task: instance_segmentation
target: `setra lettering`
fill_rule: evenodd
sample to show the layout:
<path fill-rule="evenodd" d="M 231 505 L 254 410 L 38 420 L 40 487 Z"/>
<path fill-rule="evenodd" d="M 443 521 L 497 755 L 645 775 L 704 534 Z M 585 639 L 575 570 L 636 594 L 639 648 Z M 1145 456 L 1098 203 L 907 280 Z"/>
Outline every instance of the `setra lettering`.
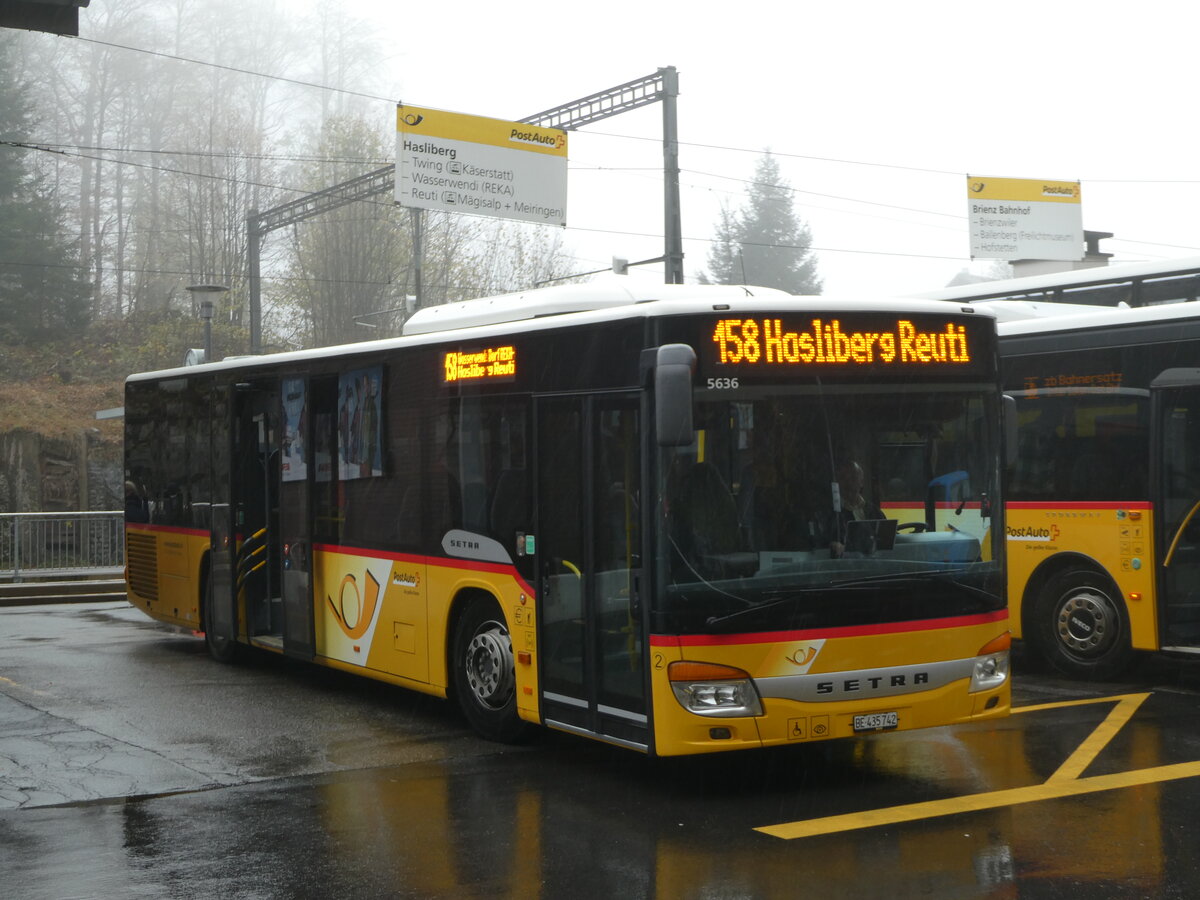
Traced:
<path fill-rule="evenodd" d="M 880 690 L 885 685 L 889 688 L 918 687 L 929 683 L 929 672 L 915 672 L 911 676 L 901 673 L 864 677 L 848 677 L 840 681 L 832 680 L 817 682 L 816 693 L 820 695 L 850 694 L 867 693 Z"/>

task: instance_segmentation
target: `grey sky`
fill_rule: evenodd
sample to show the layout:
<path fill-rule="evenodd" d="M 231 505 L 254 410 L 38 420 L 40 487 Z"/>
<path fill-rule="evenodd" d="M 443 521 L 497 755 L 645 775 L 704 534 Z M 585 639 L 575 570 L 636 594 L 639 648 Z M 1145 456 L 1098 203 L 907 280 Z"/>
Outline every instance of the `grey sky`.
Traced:
<path fill-rule="evenodd" d="M 1197 9 L 1161 0 L 1147 0 L 1134 6 L 1101 0 L 1015 0 L 1001 5 L 941 1 L 817 3 L 635 3 L 619 0 L 593 6 L 558 2 L 391 2 L 340 0 L 348 12 L 369 20 L 388 57 L 387 67 L 354 88 L 414 104 L 501 118 L 517 118 L 674 65 L 680 74 L 679 136 L 687 276 L 703 267 L 721 201 L 738 204 L 757 155 L 769 146 L 796 191 L 796 210 L 810 224 L 827 293 L 905 293 L 941 286 L 969 262 L 965 174 L 1082 181 L 1084 228 L 1117 232 L 1105 248 L 1127 260 L 1200 254 L 1192 211 L 1200 202 L 1200 174 L 1195 161 L 1195 118 L 1183 93 L 1193 85 Z M 607 264 L 613 254 L 636 260 L 662 253 L 660 110 L 655 106 L 607 120 L 571 135 L 567 241 L 587 269 Z M 374 100 L 382 124 L 393 121 L 388 102 Z M 646 269 L 634 276 L 661 279 L 661 271 Z"/>

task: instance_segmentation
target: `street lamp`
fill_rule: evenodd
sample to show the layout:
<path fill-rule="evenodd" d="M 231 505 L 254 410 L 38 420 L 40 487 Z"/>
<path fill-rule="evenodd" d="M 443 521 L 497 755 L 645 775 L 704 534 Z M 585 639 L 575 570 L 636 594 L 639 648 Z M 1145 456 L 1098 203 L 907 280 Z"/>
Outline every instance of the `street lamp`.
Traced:
<path fill-rule="evenodd" d="M 221 293 L 226 293 L 231 289 L 227 286 L 218 284 L 195 284 L 186 288 L 193 296 L 194 303 L 198 303 L 198 315 L 203 320 L 205 329 L 204 344 L 204 362 L 212 362 L 212 320 L 214 312 L 214 303 L 210 295 Z M 202 299 L 196 300 L 198 294 Z"/>

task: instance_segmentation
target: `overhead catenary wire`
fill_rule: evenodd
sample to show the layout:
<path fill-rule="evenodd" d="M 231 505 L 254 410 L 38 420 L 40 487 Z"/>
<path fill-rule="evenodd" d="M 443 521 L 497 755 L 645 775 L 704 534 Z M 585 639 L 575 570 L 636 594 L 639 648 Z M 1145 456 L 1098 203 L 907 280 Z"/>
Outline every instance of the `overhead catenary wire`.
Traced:
<path fill-rule="evenodd" d="M 51 145 L 11 140 L 0 141 L 0 145 L 7 145 L 19 148 L 130 166 L 186 176 L 225 181 L 242 185 L 299 194 L 309 193 L 310 189 L 278 185 L 232 177 L 224 173 L 192 171 L 130 160 L 101 156 L 63 149 L 66 145 Z M 784 188 L 794 193 L 811 195 L 891 209 L 963 220 L 967 217 L 954 214 L 808 191 L 790 187 Z M 964 255 L 925 254 L 864 250 L 860 248 L 825 247 L 810 246 L 810 250 L 818 251 L 932 259 L 963 260 Z M 651 233 L 606 229 L 596 229 L 577 226 L 566 226 L 569 232 L 603 233 L 632 237 L 662 238 Z M 682 170 L 695 174 L 718 178 L 748 185 L 779 187 L 752 180 L 692 170 Z M 389 209 L 394 208 L 393 202 L 381 200 L 363 200 L 362 202 Z M 782 249 L 805 249 L 792 245 L 771 245 L 740 242 L 750 246 L 761 246 Z M 685 241 L 715 243 L 717 238 L 683 237 Z M 1152 246 L 1176 246 L 1150 242 L 1139 242 Z M 461 215 L 475 215 L 464 211 Z M 854 211 L 838 210 L 848 214 Z M 1199 249 L 1185 247 L 1179 249 Z"/>
<path fill-rule="evenodd" d="M 286 283 L 360 286 L 370 288 L 388 287 L 403 284 L 403 279 L 390 279 L 385 281 L 354 279 L 338 279 L 295 275 L 263 274 L 262 279 Z M 128 275 L 138 275 L 173 278 L 191 278 L 195 273 L 183 270 L 161 269 L 151 269 L 140 267 L 116 266 L 106 266 L 104 271 Z M 83 264 L 57 263 L 10 262 L 0 261 L 0 270 L 8 267 L 86 270 L 87 266 Z M 437 289 L 467 291 L 473 291 L 489 288 L 485 283 L 461 283 L 444 281 L 436 282 L 426 285 Z"/>
<path fill-rule="evenodd" d="M 216 159 L 241 159 L 379 166 L 386 165 L 391 161 L 367 157 L 333 157 L 293 155 L 227 153 L 173 149 L 123 148 L 89 145 L 76 145 L 26 141 L 0 141 L 0 145 L 6 144 L 15 147 L 133 166 L 175 174 L 224 180 L 244 185 L 303 194 L 311 190 L 233 178 L 219 173 L 190 171 L 103 156 L 93 156 L 80 151 L 87 150 L 111 153 L 143 153 L 174 156 L 191 156 Z M 812 191 L 806 189 L 760 182 L 750 179 L 691 169 L 681 169 L 686 173 L 723 180 L 745 185 L 778 188 L 797 195 L 804 195 L 900 211 L 965 221 L 968 217 L 958 214 Z M 874 216 L 863 212 L 806 204 L 807 208 L 876 218 L 924 227 L 942 227 L 925 222 Z M 649 173 L 658 172 L 656 168 L 627 166 L 623 167 L 572 165 L 570 171 L 633 172 Z M 1120 237 L 1113 237 L 1113 241 L 1193 251 L 1200 247 Z M 906 169 L 913 167 L 788 154 L 772 152 L 772 155 L 817 159 L 828 161 Z M 1084 179 L 1104 183 L 1140 183 L 1134 180 L 1102 179 Z M 1200 182 L 1186 181 L 1145 180 L 1146 183 L 1183 184 Z M 715 190 L 710 187 L 693 183 L 685 183 L 685 187 L 698 190 Z M 718 147 L 723 150 L 762 153 L 745 148 Z M 360 201 L 390 207 L 387 201 Z M 959 175 L 930 169 L 916 169 L 920 171 Z M 588 230 L 569 225 L 567 230 Z M 640 138 L 627 135 L 612 135 L 616 137 Z M 633 232 L 625 232 L 630 236 L 641 236 Z M 938 256 L 933 258 L 963 258 Z M 716 147 L 702 144 L 697 146 Z"/>
<path fill-rule="evenodd" d="M 221 70 L 308 88 L 394 104 L 399 103 L 401 99 L 271 73 L 267 73 L 190 57 L 83 36 L 70 39 L 76 42 L 93 44 Z M 942 175 L 963 176 L 966 172 L 868 160 L 858 160 L 799 153 L 769 149 L 771 155 L 784 158 Z M 1162 179 L 1089 178 L 1080 180 L 1098 183 L 1159 184 L 1200 184 L 1200 179 Z M 750 148 L 733 145 L 678 140 L 679 146 L 739 153 L 763 154 L 764 148 Z M 588 130 L 584 134 L 628 140 L 661 143 L 660 137 Z"/>
<path fill-rule="evenodd" d="M 238 184 L 299 193 L 308 193 L 307 189 L 289 187 L 233 178 L 226 174 L 214 172 L 197 172 L 104 156 L 94 156 L 80 151 L 87 150 L 115 153 L 130 152 L 136 153 L 153 152 L 169 155 L 238 159 L 276 159 L 286 161 L 310 161 L 351 164 L 356 163 L 378 167 L 388 163 L 377 159 L 356 159 L 305 157 L 270 157 L 235 154 L 224 155 L 205 152 L 122 150 L 118 148 L 98 147 L 23 141 L 0 141 L 0 145 L 6 144 L 15 147 L 126 165 L 190 177 L 200 177 L 227 181 Z M 960 219 L 967 217 L 957 215 L 820 193 L 787 187 L 789 192 L 887 208 Z M 723 179 L 747 185 L 760 185 L 770 187 L 781 187 L 745 179 L 690 170 L 681 170 L 689 173 Z M 642 167 L 576 167 L 571 170 L 592 169 L 603 171 L 658 171 Z M 838 210 L 827 207 L 813 207 L 810 203 L 808 208 L 819 208 L 851 215 L 870 215 L 850 210 Z M 712 190 L 699 184 L 685 184 L 686 187 L 701 190 Z M 364 201 L 380 206 L 392 206 L 387 201 Z M 892 220 L 932 227 L 929 223 L 913 223 L 908 220 Z"/>
<path fill-rule="evenodd" d="M 393 104 L 398 102 L 395 98 L 201 59 L 89 37 L 79 37 L 72 40 L 194 65 L 199 65 L 242 75 Z M 770 149 L 771 155 L 781 158 L 960 177 L 964 174 L 949 170 L 876 161 L 838 158 Z M 100 152 L 131 153 L 157 153 L 181 156 L 189 155 L 215 158 L 258 159 L 306 162 L 352 163 L 358 161 L 349 158 L 247 154 L 124 148 L 103 148 Z M 219 179 L 270 190 L 303 193 L 307 190 L 230 177 L 216 173 L 192 172 L 77 152 L 78 157 L 136 166 L 195 177 Z M 798 194 L 907 212 L 965 220 L 966 216 L 790 187 L 786 189 Z M 918 254 L 811 246 L 807 249 L 823 252 L 845 252 L 934 259 L 966 259 L 963 255 Z M 679 146 L 727 152 L 762 154 L 764 149 L 701 142 L 679 141 Z M 1086 182 L 1118 184 L 1191 184 L 1200 182 L 1194 179 L 1102 179 L 1082 179 Z M 605 138 L 658 143 L 661 138 L 588 130 L 579 133 Z M 696 170 L 684 170 L 696 175 L 751 185 L 758 184 L 752 180 Z M 62 145 L 6 142 L 13 146 L 67 154 Z M 647 236 L 636 232 L 619 232 L 568 226 L 568 231 L 577 231 L 620 234 L 632 237 Z M 1197 249 L 1185 246 L 1122 238 L 1118 240 L 1150 246 Z M 685 238 L 690 242 L 714 240 L 703 238 Z M 859 214 L 849 210 L 830 210 L 845 214 Z M 384 201 L 368 201 L 383 206 L 391 206 Z M 790 249 L 785 245 L 777 245 L 782 249 Z M 913 224 L 935 227 L 919 222 Z"/>
<path fill-rule="evenodd" d="M 285 187 L 231 177 L 220 173 L 195 172 L 128 160 L 100 157 L 58 149 L 52 149 L 42 145 L 16 141 L 0 141 L 0 146 L 6 145 L 27 149 L 92 159 L 194 177 L 225 181 L 272 190 L 279 190 L 303 194 L 309 192 L 305 189 Z M 826 248 L 810 247 L 809 249 L 830 252 L 860 253 L 919 258 L 942 259 L 962 259 L 956 256 L 898 253 L 893 251 L 871 251 L 849 248 Z M 661 234 L 655 235 L 650 233 L 587 228 L 576 226 L 567 226 L 568 231 L 621 235 L 627 237 L 647 237 L 661 239 Z M 749 246 L 761 246 L 782 249 L 804 249 L 793 245 L 771 244 L 753 244 L 749 242 L 742 242 Z M 390 201 L 361 201 L 391 209 L 395 206 Z M 714 243 L 717 238 L 706 238 L 684 237 L 686 241 Z M 458 215 L 476 215 L 468 212 L 463 212 Z M 479 218 L 491 218 L 487 216 L 475 216 Z"/>
<path fill-rule="evenodd" d="M 330 91 L 366 99 L 395 103 L 397 100 L 350 89 L 336 87 L 290 77 L 261 72 L 170 53 L 142 48 L 81 36 L 72 39 L 76 41 L 145 54 L 174 61 L 189 63 L 217 69 L 324 91 Z"/>

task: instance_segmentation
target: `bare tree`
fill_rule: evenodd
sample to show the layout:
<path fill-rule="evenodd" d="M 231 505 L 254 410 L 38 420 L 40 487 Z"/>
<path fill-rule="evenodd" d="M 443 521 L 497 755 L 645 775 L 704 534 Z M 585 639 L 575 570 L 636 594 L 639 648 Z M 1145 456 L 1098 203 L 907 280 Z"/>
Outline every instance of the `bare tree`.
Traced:
<path fill-rule="evenodd" d="M 479 294 L 494 294 L 532 288 L 541 284 L 568 280 L 573 268 L 572 259 L 565 251 L 562 229 L 550 226 L 532 225 L 501 220 L 484 220 L 477 223 L 473 252 L 470 257 L 470 271 L 461 273 L 470 290 Z M 465 283 L 460 289 L 468 288 Z"/>
<path fill-rule="evenodd" d="M 370 338 L 381 323 L 373 314 L 403 304 L 411 243 L 405 220 L 389 201 L 345 205 L 294 227 L 292 234 L 292 258 L 287 286 L 281 292 L 305 317 L 308 324 L 303 342 L 322 346 Z M 311 153 L 317 160 L 304 165 L 301 175 L 304 186 L 315 191 L 370 170 L 387 154 L 377 128 L 359 118 L 334 118 L 326 123 Z M 372 158 L 377 162 L 343 163 L 335 160 Z"/>
<path fill-rule="evenodd" d="M 65 227 L 78 234 L 95 317 L 129 319 L 176 335 L 159 341 L 169 362 L 175 362 L 173 346 L 192 341 L 196 322 L 185 287 L 200 280 L 229 285 L 214 326 L 216 340 L 227 330 L 228 350 L 244 349 L 246 339 L 239 313 L 248 306 L 246 216 L 377 167 L 393 157 L 394 123 L 361 88 L 380 69 L 383 50 L 368 23 L 352 18 L 338 0 L 318 5 L 308 19 L 297 18 L 291 5 L 278 0 L 125 0 L 90 10 L 85 41 L 65 42 L 27 34 L 18 38 L 22 61 L 36 86 L 43 130 L 28 140 L 54 146 L 39 157 L 43 175 L 53 176 L 58 196 L 78 197 Z M 377 335 L 404 317 L 364 318 L 365 314 L 402 307 L 413 290 L 410 219 L 386 198 L 338 210 L 294 228 L 291 241 L 269 241 L 263 261 L 263 328 L 273 344 L 327 343 Z M 424 232 L 423 301 L 437 303 L 519 288 L 560 273 L 561 232 L 459 215 L 426 214 Z M 300 151 L 308 161 L 302 166 L 285 167 L 285 158 Z M 296 78 L 331 86 L 327 91 L 291 81 Z M 386 327 L 372 331 L 354 323 L 356 319 Z"/>
<path fill-rule="evenodd" d="M 222 280 L 236 287 L 230 302 L 238 305 L 237 286 L 245 270 L 244 219 L 248 209 L 273 203 L 273 162 L 287 112 L 276 102 L 290 91 L 283 82 L 233 71 L 248 58 L 264 72 L 284 72 L 295 47 L 285 8 L 274 2 L 243 3 L 232 0 L 176 0 L 150 3 L 128 0 L 120 4 L 103 4 L 88 16 L 88 41 L 51 43 L 33 36 L 25 44 L 28 63 L 42 89 L 40 108 L 48 113 L 43 141 L 61 146 L 75 164 L 63 181 L 74 181 L 70 194 L 79 198 L 75 216 L 93 288 L 93 311 L 98 315 L 189 313 L 183 286 L 200 277 Z M 187 59 L 203 59 L 215 65 L 199 67 Z"/>

